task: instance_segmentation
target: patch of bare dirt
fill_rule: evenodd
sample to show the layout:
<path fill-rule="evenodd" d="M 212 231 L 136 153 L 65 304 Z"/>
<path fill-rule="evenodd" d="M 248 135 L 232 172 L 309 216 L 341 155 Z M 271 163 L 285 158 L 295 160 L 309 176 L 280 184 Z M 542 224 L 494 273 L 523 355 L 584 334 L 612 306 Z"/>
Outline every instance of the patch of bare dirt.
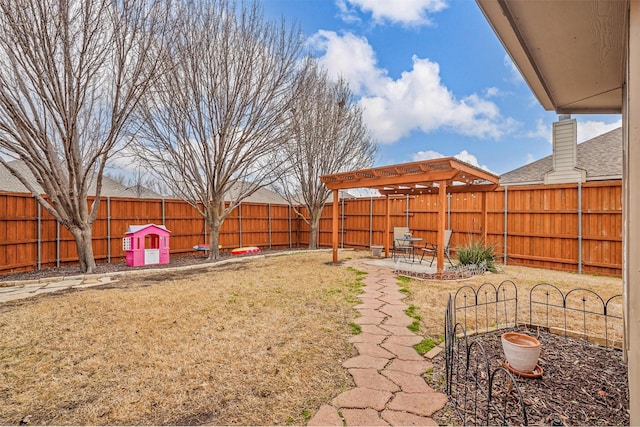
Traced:
<path fill-rule="evenodd" d="M 227 260 L 233 257 L 228 253 L 222 253 L 220 259 L 213 261 L 209 261 L 207 254 L 203 252 L 193 255 L 171 256 L 169 263 L 137 267 L 128 267 L 123 260 L 110 263 L 98 263 L 93 273 L 98 274 L 154 269 L 164 269 L 177 267 L 215 264 L 221 261 Z M 27 271 L 5 274 L 0 274 L 0 282 L 39 279 L 53 277 L 82 275 L 83 273 L 79 270 L 78 265 L 64 265 L 57 268 L 44 268 L 40 270 Z M 245 255 L 241 257 L 247 257 L 281 253 L 285 252 L 284 250 L 270 249 L 266 249 L 255 255 Z M 296 248 L 295 251 L 304 251 L 304 248 Z"/>

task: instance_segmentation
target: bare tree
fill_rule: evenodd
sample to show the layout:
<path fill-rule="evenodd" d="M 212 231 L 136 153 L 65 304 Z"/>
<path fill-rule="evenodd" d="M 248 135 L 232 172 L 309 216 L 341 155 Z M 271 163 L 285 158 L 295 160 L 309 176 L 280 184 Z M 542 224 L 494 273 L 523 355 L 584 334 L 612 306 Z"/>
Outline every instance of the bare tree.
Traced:
<path fill-rule="evenodd" d="M 318 229 L 321 213 L 331 192 L 320 182 L 320 176 L 352 169 L 360 169 L 371 165 L 376 151 L 376 147 L 362 118 L 362 110 L 355 102 L 347 83 L 342 79 L 331 81 L 313 58 L 307 58 L 299 73 L 295 90 L 297 94 L 290 110 L 291 118 L 289 122 L 290 139 L 283 146 L 284 158 L 279 163 L 283 169 L 283 175 L 277 188 L 296 210 L 297 215 L 303 219 L 310 227 L 309 248 L 318 248 Z M 306 207 L 306 214 L 299 207 Z"/>
<path fill-rule="evenodd" d="M 210 232 L 210 260 L 218 257 L 219 232 L 224 220 L 241 201 L 274 180 L 274 172 L 278 170 L 273 158 L 282 143 L 295 73 L 294 68 L 300 54 L 302 41 L 297 32 L 288 30 L 283 23 L 279 25 L 265 21 L 256 1 L 249 5 L 226 0 L 186 1 L 176 12 L 172 25 L 177 35 L 170 46 L 172 71 L 159 80 L 145 99 L 141 115 L 142 132 L 136 145 L 141 162 L 167 184 L 173 192 L 193 206 L 207 222 Z"/>
<path fill-rule="evenodd" d="M 153 1 L 119 0 L 0 0 L 0 141 L 0 160 L 29 190 L 41 205 L 69 230 L 75 239 L 81 271 L 91 273 L 95 266 L 92 244 L 92 226 L 98 212 L 104 168 L 111 155 L 118 149 L 132 113 L 156 73 L 163 30 L 163 7 Z M 10 160 L 19 160 L 26 165 L 32 177 L 20 172 Z M 91 183 L 95 183 L 95 199 L 89 207 L 87 197 Z"/>

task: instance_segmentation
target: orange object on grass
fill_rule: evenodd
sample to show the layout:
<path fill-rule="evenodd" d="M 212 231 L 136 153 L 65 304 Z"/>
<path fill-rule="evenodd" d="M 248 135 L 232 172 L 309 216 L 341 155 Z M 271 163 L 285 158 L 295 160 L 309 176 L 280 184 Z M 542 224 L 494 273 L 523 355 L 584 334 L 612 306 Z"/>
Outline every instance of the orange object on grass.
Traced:
<path fill-rule="evenodd" d="M 231 252 L 232 255 L 241 255 L 255 253 L 259 253 L 260 249 L 259 248 L 254 246 L 249 246 L 251 247 L 242 247 L 234 249 Z"/>

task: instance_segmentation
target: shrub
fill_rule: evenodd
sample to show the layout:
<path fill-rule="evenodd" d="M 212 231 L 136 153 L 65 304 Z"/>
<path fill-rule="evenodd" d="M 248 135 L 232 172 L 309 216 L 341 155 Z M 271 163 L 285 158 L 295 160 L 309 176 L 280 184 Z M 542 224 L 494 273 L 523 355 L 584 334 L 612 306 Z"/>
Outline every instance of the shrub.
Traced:
<path fill-rule="evenodd" d="M 484 266 L 488 270 L 495 273 L 497 270 L 495 265 L 494 254 L 495 244 L 486 245 L 483 239 L 476 239 L 470 238 L 468 244 L 457 248 L 456 253 L 458 260 L 461 265 L 469 265 Z"/>

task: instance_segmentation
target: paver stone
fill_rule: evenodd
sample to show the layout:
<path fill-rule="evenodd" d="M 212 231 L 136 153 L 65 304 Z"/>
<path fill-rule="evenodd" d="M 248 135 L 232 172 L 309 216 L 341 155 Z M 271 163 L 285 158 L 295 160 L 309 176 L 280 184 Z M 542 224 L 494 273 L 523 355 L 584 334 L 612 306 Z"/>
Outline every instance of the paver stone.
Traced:
<path fill-rule="evenodd" d="M 400 387 L 386 377 L 382 375 L 375 369 L 369 369 L 353 368 L 348 370 L 352 376 L 357 387 L 375 390 L 394 392 L 400 391 Z"/>
<path fill-rule="evenodd" d="M 307 424 L 309 426 L 336 426 L 343 427 L 343 421 L 335 407 L 328 405 L 322 405 L 320 408 Z"/>
<path fill-rule="evenodd" d="M 354 368 L 371 368 L 379 370 L 383 369 L 389 362 L 389 359 L 369 356 L 364 355 L 360 355 L 349 359 L 343 362 L 342 366 L 347 369 Z"/>
<path fill-rule="evenodd" d="M 426 370 L 432 368 L 432 363 L 428 361 L 407 361 L 395 359 L 391 363 L 386 369 L 396 371 L 406 372 L 411 374 L 420 375 L 426 372 Z"/>
<path fill-rule="evenodd" d="M 424 357 L 419 354 L 412 346 L 408 346 L 396 344 L 390 344 L 386 342 L 381 345 L 381 347 L 396 355 L 398 359 L 402 360 L 415 361 L 423 361 Z"/>
<path fill-rule="evenodd" d="M 394 411 L 390 410 L 386 410 L 381 413 L 383 419 L 393 426 L 439 426 L 432 418 L 426 417 L 421 416 L 406 412 Z"/>
<path fill-rule="evenodd" d="M 384 409 L 386 404 L 394 394 L 384 391 L 374 390 L 358 387 L 342 393 L 332 400 L 332 405 L 333 405 L 339 408 L 350 408 L 363 409 L 370 408 L 379 411 Z"/>
<path fill-rule="evenodd" d="M 380 344 L 386 340 L 387 336 L 383 335 L 367 333 L 362 333 L 352 336 L 349 340 L 350 343 L 363 343 Z"/>
<path fill-rule="evenodd" d="M 377 358 L 384 358 L 390 360 L 394 358 L 395 354 L 385 349 L 378 345 L 369 343 L 355 343 L 354 345 L 358 351 L 360 355 L 365 356 L 369 356 Z"/>
<path fill-rule="evenodd" d="M 344 409 L 341 411 L 345 419 L 345 424 L 348 426 L 388 426 L 389 424 L 381 418 L 378 412 L 372 409 Z"/>
<path fill-rule="evenodd" d="M 381 372 L 381 374 L 395 383 L 405 392 L 410 393 L 430 393 L 434 391 L 420 375 L 408 373 L 400 371 L 393 371 L 386 369 Z"/>
<path fill-rule="evenodd" d="M 387 408 L 391 410 L 404 411 L 427 417 L 432 415 L 435 412 L 443 408 L 448 401 L 448 397 L 444 394 L 436 392 L 428 393 L 412 393 L 400 392 L 395 394 L 393 399 L 389 404 Z"/>

